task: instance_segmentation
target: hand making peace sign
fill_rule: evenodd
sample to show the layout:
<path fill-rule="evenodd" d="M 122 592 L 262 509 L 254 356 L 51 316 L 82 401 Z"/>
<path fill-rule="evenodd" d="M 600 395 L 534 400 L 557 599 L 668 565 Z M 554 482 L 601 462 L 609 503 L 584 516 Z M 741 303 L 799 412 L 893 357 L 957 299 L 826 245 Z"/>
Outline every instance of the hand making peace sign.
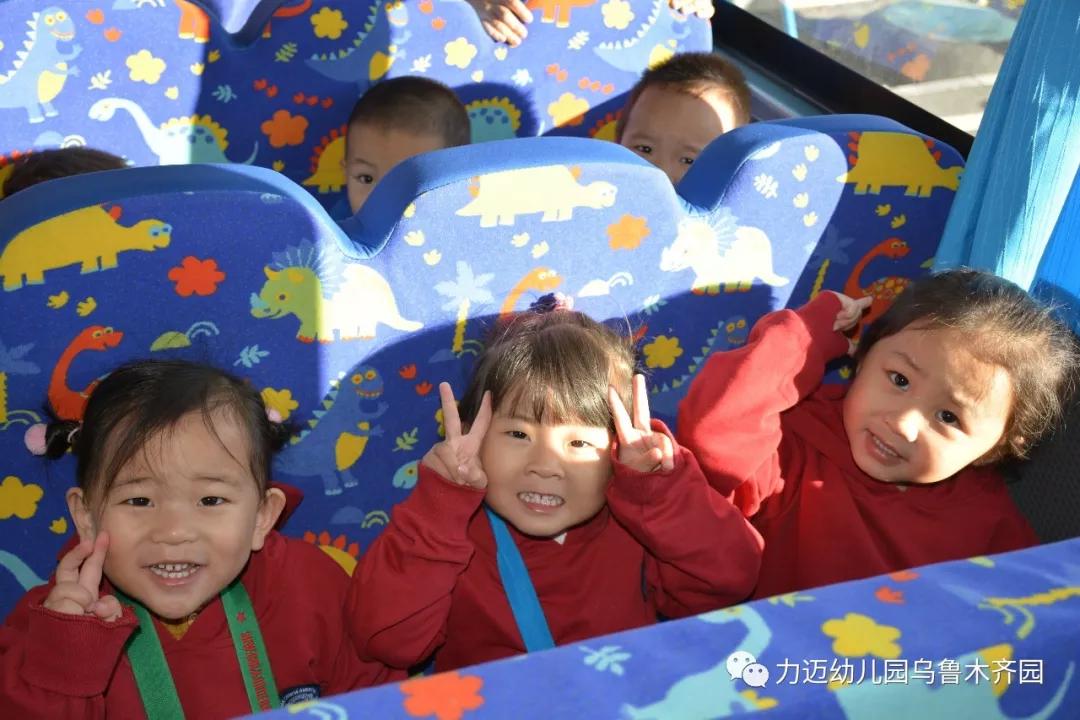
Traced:
<path fill-rule="evenodd" d="M 103 620 L 114 621 L 121 617 L 122 611 L 119 601 L 112 595 L 99 596 L 99 588 L 109 541 L 108 534 L 104 531 L 99 533 L 93 542 L 85 540 L 65 555 L 58 564 L 56 572 L 56 583 L 43 603 L 45 607 L 60 613 L 76 615 L 92 614 Z"/>
<path fill-rule="evenodd" d="M 463 434 L 456 401 L 449 383 L 442 382 L 439 386 L 445 432 L 445 440 L 433 446 L 421 461 L 452 482 L 480 490 L 487 487 L 487 478 L 479 458 L 481 444 L 491 423 L 492 413 L 490 392 L 485 392 L 478 412 L 468 432 Z"/>
<path fill-rule="evenodd" d="M 641 473 L 670 472 L 674 467 L 674 448 L 671 440 L 666 434 L 651 430 L 650 412 L 644 375 L 636 374 L 633 379 L 632 402 L 633 420 L 629 414 L 614 388 L 609 386 L 608 396 L 618 438 L 618 462 Z"/>

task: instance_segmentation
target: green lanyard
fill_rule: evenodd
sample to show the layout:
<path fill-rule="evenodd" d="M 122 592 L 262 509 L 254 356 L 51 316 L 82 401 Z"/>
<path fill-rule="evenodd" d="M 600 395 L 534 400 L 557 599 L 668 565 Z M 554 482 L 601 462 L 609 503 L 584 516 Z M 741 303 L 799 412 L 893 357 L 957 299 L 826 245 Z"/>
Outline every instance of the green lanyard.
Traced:
<path fill-rule="evenodd" d="M 127 643 L 126 651 L 147 716 L 149 720 L 183 720 L 184 715 L 175 685 L 151 616 L 147 609 L 118 590 L 113 590 L 121 603 L 131 606 L 139 620 L 139 625 Z M 257 619 L 248 594 L 240 581 L 236 580 L 222 592 L 220 596 L 252 711 L 256 713 L 281 706 L 280 700 Z"/>

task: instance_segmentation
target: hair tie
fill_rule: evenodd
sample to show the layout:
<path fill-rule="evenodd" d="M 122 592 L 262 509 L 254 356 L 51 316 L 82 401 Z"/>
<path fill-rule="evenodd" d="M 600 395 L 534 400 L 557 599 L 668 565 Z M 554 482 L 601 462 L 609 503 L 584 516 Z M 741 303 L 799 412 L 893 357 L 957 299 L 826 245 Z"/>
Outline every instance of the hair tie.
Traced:
<path fill-rule="evenodd" d="M 535 312 L 542 313 L 573 310 L 573 297 L 559 292 L 554 292 L 539 297 L 529 308 Z"/>
<path fill-rule="evenodd" d="M 43 423 L 37 423 L 30 426 L 24 434 L 24 442 L 26 447 L 33 455 L 40 456 L 45 455 L 47 448 L 47 443 L 46 434 L 47 426 Z"/>
<path fill-rule="evenodd" d="M 276 424 L 284 421 L 281 414 L 276 408 L 268 407 L 266 409 L 266 415 L 269 422 Z"/>
<path fill-rule="evenodd" d="M 81 429 L 81 424 L 79 424 L 70 431 L 67 435 L 67 443 L 69 447 L 73 447 L 75 438 Z"/>

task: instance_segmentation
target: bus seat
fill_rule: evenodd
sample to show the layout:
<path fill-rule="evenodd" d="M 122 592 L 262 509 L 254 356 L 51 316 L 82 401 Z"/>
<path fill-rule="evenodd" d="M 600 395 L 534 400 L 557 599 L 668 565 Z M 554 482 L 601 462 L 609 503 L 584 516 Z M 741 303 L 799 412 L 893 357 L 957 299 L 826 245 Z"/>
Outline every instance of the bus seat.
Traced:
<path fill-rule="evenodd" d="M 323 0 L 203 0 L 116 0 L 91 9 L 61 2 L 45 8 L 40 0 L 10 0 L 0 5 L 0 98 L 0 168 L 16 154 L 43 148 L 85 144 L 122 155 L 137 166 L 212 161 L 254 164 L 278 170 L 332 206 L 339 199 L 343 184 L 344 125 L 355 100 L 374 80 L 408 74 L 421 74 L 453 86 L 468 107 L 475 142 L 553 132 L 613 139 L 615 118 L 623 97 L 646 66 L 679 51 L 711 49 L 710 24 L 669 10 L 667 0 L 537 0 L 528 40 L 517 49 L 494 43 L 485 33 L 470 6 L 461 0 L 373 0 L 328 4 Z M 34 70 L 36 62 L 23 67 L 22 53 L 65 70 L 67 75 Z"/>
<path fill-rule="evenodd" d="M 47 577 L 69 526 L 63 499 L 75 466 L 70 455 L 50 465 L 26 452 L 22 437 L 48 400 L 61 416 L 77 417 L 95 380 L 123 361 L 143 357 L 180 357 L 214 363 L 248 377 L 296 431 L 294 441 L 274 461 L 275 478 L 298 486 L 307 496 L 285 529 L 321 545 L 348 570 L 416 480 L 416 463 L 441 434 L 437 383 L 447 379 L 459 393 L 494 317 L 528 308 L 545 294 L 563 293 L 581 310 L 635 334 L 652 387 L 654 414 L 673 422 L 678 401 L 707 354 L 743 343 L 755 319 L 772 308 L 803 304 L 820 286 L 840 289 L 853 268 L 865 268 L 882 235 L 864 229 L 882 224 L 902 233 L 901 212 L 923 231 L 947 203 L 906 193 L 893 176 L 849 173 L 851 132 L 883 134 L 925 148 L 923 137 L 875 117 L 850 117 L 747 126 L 715 140 L 676 191 L 662 172 L 619 145 L 578 138 L 529 138 L 447 150 L 411 159 L 390 173 L 358 214 L 339 227 L 307 192 L 279 173 L 241 165 L 160 166 L 69 177 L 29 188 L 0 203 L 0 278 L 7 321 L 0 336 L 0 368 L 6 392 L 0 410 L 0 566 L 0 606 L 10 607 L 24 588 Z M 911 252 L 894 260 L 873 259 L 872 274 L 916 275 L 939 239 L 928 232 L 907 236 Z M 888 144 L 879 139 L 857 159 L 874 160 L 885 174 Z"/>

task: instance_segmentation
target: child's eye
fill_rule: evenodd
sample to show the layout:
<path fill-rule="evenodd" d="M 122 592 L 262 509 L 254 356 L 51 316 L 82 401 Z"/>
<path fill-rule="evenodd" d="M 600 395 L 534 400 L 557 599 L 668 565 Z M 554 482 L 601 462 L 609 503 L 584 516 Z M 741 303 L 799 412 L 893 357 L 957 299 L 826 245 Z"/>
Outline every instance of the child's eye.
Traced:
<path fill-rule="evenodd" d="M 374 183 L 374 177 L 369 174 L 361 174 L 354 176 L 354 179 L 362 184 L 369 185 Z"/>
<path fill-rule="evenodd" d="M 571 447 L 578 449 L 590 447 L 593 447 L 593 445 L 587 441 L 583 440 L 574 440 L 570 442 Z"/>
<path fill-rule="evenodd" d="M 680 163 L 686 165 L 691 165 L 695 162 L 695 158 L 685 156 L 680 158 Z"/>
<path fill-rule="evenodd" d="M 632 149 L 642 154 L 648 155 L 652 153 L 653 149 L 652 146 L 641 144 L 643 145 L 634 145 Z"/>
<path fill-rule="evenodd" d="M 891 383 L 897 387 L 902 388 L 908 387 L 909 383 L 908 379 L 900 373 L 892 371 L 888 371 L 888 376 Z"/>
<path fill-rule="evenodd" d="M 135 497 L 133 498 L 129 498 L 122 501 L 122 504 L 138 507 L 147 507 L 151 504 L 149 498 L 143 497 Z"/>
<path fill-rule="evenodd" d="M 209 496 L 207 497 L 203 497 L 200 501 L 203 506 L 211 507 L 225 504 L 226 500 L 224 498 L 217 496 Z"/>
<path fill-rule="evenodd" d="M 938 419 L 942 422 L 948 425 L 959 426 L 959 418 L 952 412 L 947 410 L 943 410 L 938 413 Z"/>
<path fill-rule="evenodd" d="M 529 438 L 525 432 L 517 430 L 510 430 L 512 431 L 507 431 L 507 435 L 516 439 L 523 440 Z"/>

